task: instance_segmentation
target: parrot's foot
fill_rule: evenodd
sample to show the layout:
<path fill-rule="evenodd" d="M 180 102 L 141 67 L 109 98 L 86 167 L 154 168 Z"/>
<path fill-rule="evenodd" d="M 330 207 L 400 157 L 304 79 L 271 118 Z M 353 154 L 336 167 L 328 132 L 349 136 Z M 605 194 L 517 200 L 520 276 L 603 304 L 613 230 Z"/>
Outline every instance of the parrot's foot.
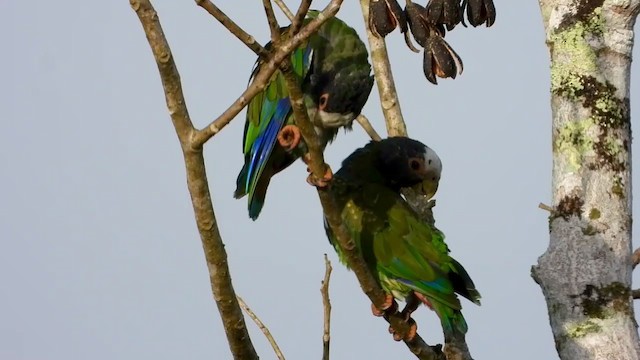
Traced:
<path fill-rule="evenodd" d="M 294 125 L 285 125 L 280 131 L 277 138 L 280 145 L 287 151 L 291 151 L 295 149 L 298 145 L 301 139 L 301 135 L 300 131 L 298 127 Z"/>
<path fill-rule="evenodd" d="M 307 182 L 311 185 L 319 188 L 323 188 L 327 187 L 329 183 L 332 179 L 333 177 L 333 173 L 330 167 L 327 164 L 325 174 L 320 178 L 316 177 L 314 174 L 310 174 L 307 178 Z"/>
<path fill-rule="evenodd" d="M 320 188 L 325 188 L 333 178 L 333 173 L 330 167 L 326 165 L 325 173 L 322 178 L 318 178 L 312 174 L 309 166 L 307 166 L 307 172 L 311 173 L 307 178 L 307 182 L 311 185 Z M 302 157 L 303 162 L 308 165 L 311 161 L 309 152 Z"/>
<path fill-rule="evenodd" d="M 408 324 L 409 328 L 406 333 L 402 336 L 395 331 L 390 325 L 389 329 L 389 333 L 393 335 L 393 339 L 396 341 L 402 341 L 400 340 L 408 341 L 412 341 L 415 337 L 417 333 L 417 324 L 411 317 L 404 321 Z"/>
<path fill-rule="evenodd" d="M 394 299 L 394 297 L 390 294 L 386 294 L 385 301 L 382 308 L 381 309 L 372 304 L 371 307 L 373 315 L 379 317 L 383 316 L 388 312 L 394 312 L 396 311 L 398 306 Z"/>

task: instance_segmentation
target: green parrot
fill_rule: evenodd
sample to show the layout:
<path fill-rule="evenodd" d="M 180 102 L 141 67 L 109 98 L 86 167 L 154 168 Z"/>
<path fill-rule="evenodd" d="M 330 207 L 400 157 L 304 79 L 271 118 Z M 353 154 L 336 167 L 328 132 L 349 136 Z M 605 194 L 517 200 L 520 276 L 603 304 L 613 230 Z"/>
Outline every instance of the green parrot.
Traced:
<path fill-rule="evenodd" d="M 356 31 L 338 18 L 331 18 L 320 27 L 318 31 L 296 49 L 291 55 L 293 70 L 298 77 L 308 114 L 322 142 L 323 148 L 335 138 L 340 127 L 350 129 L 353 121 L 360 113 L 368 98 L 373 85 L 373 78 L 366 48 Z M 248 194 L 248 211 L 251 219 L 256 220 L 264 204 L 267 189 L 272 177 L 290 165 L 297 159 L 307 153 L 306 144 L 301 140 L 300 131 L 293 123 L 293 114 L 285 81 L 281 72 L 276 71 L 263 91 L 249 102 L 244 132 L 243 149 L 245 157 L 244 165 L 237 178 L 237 187 L 234 194 L 234 198 L 241 198 Z M 259 59 L 252 73 L 252 79 L 261 69 L 264 62 Z M 318 11 L 310 11 L 306 22 L 318 16 Z M 330 179 L 332 173 L 328 172 L 325 176 L 326 180 Z M 265 48 L 271 48 L 270 42 Z"/>
<path fill-rule="evenodd" d="M 479 305 L 480 295 L 465 269 L 451 257 L 442 232 L 422 220 L 403 198 L 400 191 L 407 187 L 417 188 L 430 199 L 437 191 L 442 165 L 438 155 L 430 148 L 418 141 L 404 137 L 391 137 L 378 142 L 373 141 L 353 153 L 343 161 L 342 167 L 334 176 L 328 190 L 341 210 L 342 222 L 362 256 L 382 288 L 388 295 L 387 303 L 392 306 L 393 298 L 406 301 L 406 308 L 402 311 L 412 326 L 408 341 L 415 335 L 416 328 L 409 316 L 422 302 L 434 310 L 440 318 L 446 340 L 456 333 L 464 335 L 467 330 L 467 324 L 461 312 L 461 305 L 456 293 Z M 350 266 L 325 218 L 325 230 L 342 263 Z M 375 316 L 384 313 L 373 307 Z"/>

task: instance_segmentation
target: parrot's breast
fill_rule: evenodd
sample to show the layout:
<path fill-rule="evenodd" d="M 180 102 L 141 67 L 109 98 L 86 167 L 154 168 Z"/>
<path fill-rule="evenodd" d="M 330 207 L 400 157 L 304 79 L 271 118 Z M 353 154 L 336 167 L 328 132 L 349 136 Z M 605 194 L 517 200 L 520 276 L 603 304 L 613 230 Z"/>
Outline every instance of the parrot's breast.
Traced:
<path fill-rule="evenodd" d="M 322 110 L 318 110 L 316 116 L 315 115 L 316 126 L 321 126 L 325 128 L 337 128 L 345 126 L 350 127 L 351 124 L 355 117 L 354 113 L 350 112 L 345 114 L 335 113 L 329 113 Z"/>

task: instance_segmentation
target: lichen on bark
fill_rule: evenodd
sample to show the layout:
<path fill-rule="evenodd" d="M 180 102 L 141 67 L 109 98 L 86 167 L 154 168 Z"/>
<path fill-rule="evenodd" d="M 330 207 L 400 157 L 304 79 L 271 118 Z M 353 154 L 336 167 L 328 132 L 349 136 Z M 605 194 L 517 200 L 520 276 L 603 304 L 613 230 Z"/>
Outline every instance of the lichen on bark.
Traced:
<path fill-rule="evenodd" d="M 640 0 L 540 0 L 551 60 L 551 102 L 553 118 L 553 206 L 549 219 L 550 241 L 548 248 L 532 269 L 532 276 L 541 287 L 546 300 L 555 342 L 561 359 L 640 359 L 640 342 L 633 313 L 631 294 L 631 269 L 628 261 L 631 251 L 631 199 L 630 148 L 631 140 L 629 95 L 630 65 L 635 17 L 640 7 Z"/>

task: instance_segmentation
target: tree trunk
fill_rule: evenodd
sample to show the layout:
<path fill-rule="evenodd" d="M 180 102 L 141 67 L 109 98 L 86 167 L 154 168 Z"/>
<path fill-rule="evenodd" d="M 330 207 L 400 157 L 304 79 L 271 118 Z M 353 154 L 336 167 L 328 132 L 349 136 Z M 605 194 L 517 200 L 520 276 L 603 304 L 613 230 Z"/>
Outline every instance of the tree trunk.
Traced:
<path fill-rule="evenodd" d="M 562 360 L 577 359 L 640 359 L 640 347 L 631 294 L 631 231 L 632 217 L 630 105 L 629 98 L 630 70 L 633 41 L 633 28 L 640 6 L 640 0 L 539 0 L 551 59 L 551 101 L 553 121 L 553 209 L 549 218 L 550 242 L 547 250 L 532 269 L 532 275 L 544 293 L 557 350 Z"/>

